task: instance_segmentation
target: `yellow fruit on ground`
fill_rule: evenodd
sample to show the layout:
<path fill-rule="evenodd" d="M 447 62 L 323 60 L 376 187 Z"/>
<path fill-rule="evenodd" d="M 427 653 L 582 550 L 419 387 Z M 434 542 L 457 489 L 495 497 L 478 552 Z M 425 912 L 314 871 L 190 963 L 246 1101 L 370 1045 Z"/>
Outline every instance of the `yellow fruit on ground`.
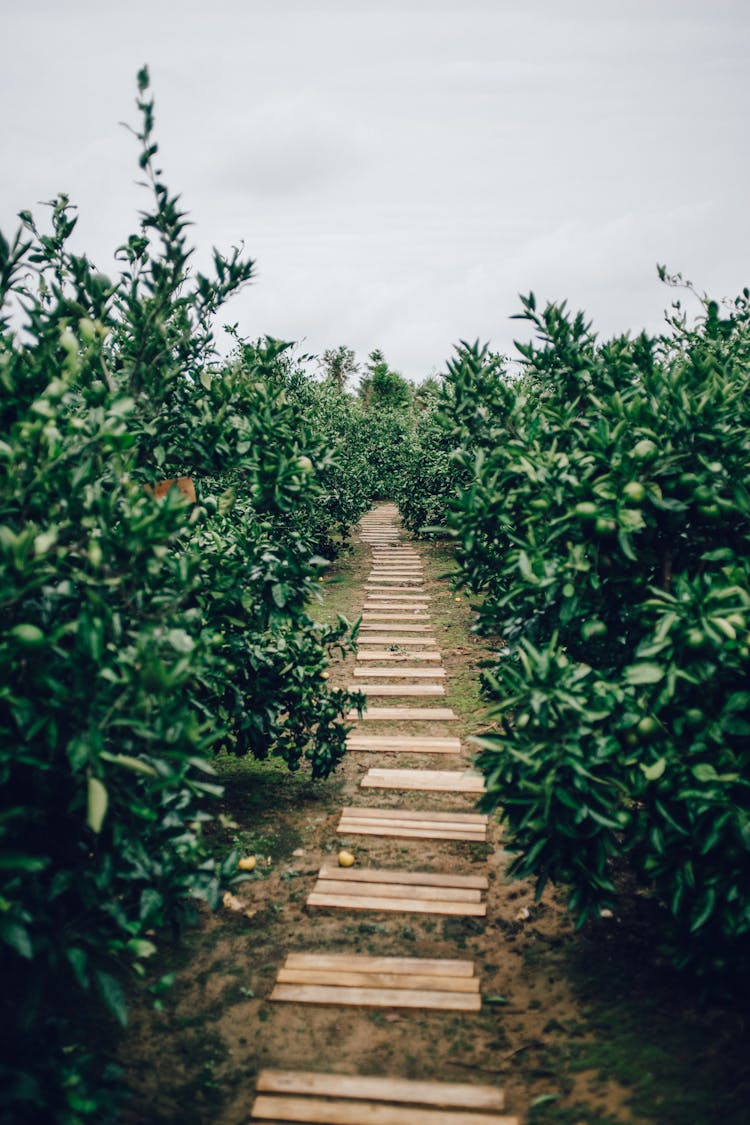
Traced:
<path fill-rule="evenodd" d="M 355 862 L 355 857 L 349 852 L 345 850 L 341 850 L 338 855 L 338 865 L 344 867 L 351 867 Z"/>
<path fill-rule="evenodd" d="M 329 673 L 325 671 L 321 673 L 321 677 L 324 681 L 325 680 L 329 679 Z"/>
<path fill-rule="evenodd" d="M 238 862 L 239 869 L 246 871 L 251 871 L 255 869 L 256 865 L 256 857 L 254 856 L 242 857 Z"/>

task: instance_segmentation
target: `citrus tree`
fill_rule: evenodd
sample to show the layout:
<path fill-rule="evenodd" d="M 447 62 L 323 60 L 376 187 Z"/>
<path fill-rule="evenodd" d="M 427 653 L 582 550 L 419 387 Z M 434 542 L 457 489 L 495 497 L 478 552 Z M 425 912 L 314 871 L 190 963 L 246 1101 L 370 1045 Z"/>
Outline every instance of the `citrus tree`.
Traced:
<path fill-rule="evenodd" d="M 677 301 L 664 336 L 598 340 L 585 318 L 558 304 L 538 310 L 533 295 L 524 300 L 522 315 L 537 331 L 533 342 L 520 347 L 525 366 L 520 378 L 499 377 L 478 348 L 461 348 L 448 374 L 455 398 L 454 453 L 467 480 L 451 512 L 463 583 L 479 594 L 479 627 L 502 638 L 502 652 L 488 677 L 498 729 L 483 736 L 479 761 L 487 782 L 486 808 L 502 808 L 518 855 L 512 869 L 519 876 L 535 875 L 540 893 L 549 878 L 566 884 L 577 923 L 617 906 L 624 869 L 655 894 L 671 921 L 661 934 L 676 962 L 706 968 L 741 956 L 750 936 L 750 712 L 748 627 L 750 611 L 750 308 L 748 292 L 722 306 L 704 297 L 698 322 L 690 323 Z"/>

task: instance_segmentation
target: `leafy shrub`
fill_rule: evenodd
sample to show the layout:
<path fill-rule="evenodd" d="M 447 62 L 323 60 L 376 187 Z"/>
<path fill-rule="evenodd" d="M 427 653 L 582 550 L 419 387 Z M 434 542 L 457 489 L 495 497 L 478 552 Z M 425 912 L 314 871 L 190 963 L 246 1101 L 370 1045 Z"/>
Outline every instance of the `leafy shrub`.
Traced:
<path fill-rule="evenodd" d="M 76 222 L 66 197 L 53 201 L 51 233 L 40 231 L 28 211 L 13 242 L 0 238 L 0 456 L 5 464 L 0 483 L 0 769 L 6 801 L 0 820 L 0 958 L 5 978 L 1 1112 L 4 1120 L 104 1120 L 109 1100 L 89 1085 L 77 1052 L 77 1012 L 81 990 L 98 996 L 121 1023 L 127 1014 L 121 977 L 129 965 L 139 974 L 164 928 L 177 932 L 201 898 L 215 907 L 222 887 L 236 878 L 236 854 L 214 863 L 201 836 L 217 794 L 210 758 L 217 744 L 257 755 L 280 754 L 293 769 L 306 757 L 314 776 L 327 776 L 344 751 L 346 693 L 331 690 L 321 675 L 332 649 L 352 643 L 347 624 L 321 628 L 307 614 L 322 563 L 314 554 L 311 518 L 323 493 L 318 474 L 334 470 L 332 457 L 297 407 L 279 397 L 271 379 L 279 358 L 272 344 L 237 366 L 217 363 L 210 324 L 217 309 L 252 275 L 252 262 L 215 253 L 214 276 L 189 275 L 184 215 L 154 166 L 153 113 L 145 70 L 139 77 L 141 166 L 152 188 L 152 207 L 121 251 L 123 274 L 113 282 L 66 246 Z M 173 487 L 158 499 L 153 486 L 180 475 L 194 477 L 199 501 L 194 505 Z"/>
<path fill-rule="evenodd" d="M 488 782 L 487 808 L 503 807 L 518 851 L 514 873 L 569 883 L 569 904 L 578 922 L 616 904 L 618 867 L 624 862 L 664 903 L 673 923 L 665 938 L 677 963 L 708 966 L 746 950 L 750 923 L 750 738 L 749 646 L 750 582 L 749 294 L 724 309 L 704 299 L 702 318 L 691 327 L 677 302 L 665 337 L 598 341 L 581 315 L 571 316 L 562 304 L 538 312 L 532 295 L 523 302 L 523 316 L 536 328 L 537 340 L 520 347 L 526 366 L 521 379 L 500 378 L 481 361 L 481 353 L 464 347 L 451 368 L 459 465 L 470 479 L 451 514 L 465 584 L 480 595 L 479 628 L 502 637 L 507 647 L 488 677 L 501 730 L 484 736 L 479 762 Z"/>

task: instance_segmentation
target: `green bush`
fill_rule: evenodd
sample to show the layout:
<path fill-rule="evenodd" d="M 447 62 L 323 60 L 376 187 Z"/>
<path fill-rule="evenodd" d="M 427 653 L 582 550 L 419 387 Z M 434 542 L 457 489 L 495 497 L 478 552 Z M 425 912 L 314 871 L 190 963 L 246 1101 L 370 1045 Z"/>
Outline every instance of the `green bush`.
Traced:
<path fill-rule="evenodd" d="M 283 757 L 293 769 L 306 757 L 314 776 L 326 776 L 343 754 L 348 694 L 330 689 L 321 674 L 333 649 L 352 644 L 349 626 L 321 627 L 308 615 L 323 561 L 314 554 L 313 515 L 324 492 L 319 476 L 334 471 L 333 458 L 300 409 L 277 394 L 272 378 L 280 356 L 272 342 L 238 365 L 217 362 L 211 328 L 213 315 L 252 275 L 252 262 L 214 255 L 214 276 L 189 275 L 185 216 L 154 166 L 153 113 L 145 70 L 139 77 L 141 165 L 153 195 L 138 232 L 119 250 L 124 271 L 114 282 L 67 248 L 76 219 L 65 196 L 52 202 L 52 231 L 41 231 L 28 211 L 14 240 L 0 239 L 0 622 L 0 771 L 6 801 L 0 819 L 0 960 L 4 976 L 0 1119 L 73 1122 L 108 1117 L 111 1094 L 97 1091 L 94 1060 L 86 1069 L 79 1011 L 81 992 L 97 996 L 120 1023 L 126 1019 L 124 983 L 129 967 L 139 976 L 164 932 L 177 933 L 201 898 L 216 907 L 222 888 L 236 879 L 236 853 L 215 863 L 202 838 L 213 798 L 220 794 L 210 759 L 216 747 Z M 157 499 L 153 485 L 182 475 L 194 478 L 199 503 L 193 504 L 174 487 Z"/>
<path fill-rule="evenodd" d="M 702 317 L 691 327 L 677 304 L 665 337 L 598 341 L 583 318 L 552 304 L 539 314 L 531 295 L 521 314 L 536 328 L 536 340 L 520 348 L 526 364 L 521 378 L 497 377 L 475 349 L 461 349 L 450 374 L 456 401 L 454 436 L 459 466 L 470 478 L 450 516 L 465 583 L 480 596 L 479 628 L 502 637 L 505 647 L 488 678 L 501 731 L 485 735 L 479 761 L 488 783 L 487 808 L 503 808 L 517 851 L 514 873 L 569 883 L 571 908 L 578 922 L 615 906 L 623 863 L 662 901 L 672 922 L 662 935 L 676 963 L 707 967 L 746 953 L 750 926 L 750 711 L 748 626 L 750 611 L 750 362 L 748 292 L 726 308 L 704 299 Z"/>

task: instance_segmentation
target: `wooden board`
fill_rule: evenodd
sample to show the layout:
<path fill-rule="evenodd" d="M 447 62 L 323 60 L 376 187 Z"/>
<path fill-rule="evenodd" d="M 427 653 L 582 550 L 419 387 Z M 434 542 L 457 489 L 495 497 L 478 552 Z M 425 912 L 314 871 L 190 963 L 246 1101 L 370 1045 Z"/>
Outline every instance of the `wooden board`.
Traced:
<path fill-rule="evenodd" d="M 390 596 L 401 594 L 418 593 L 420 587 L 413 585 L 385 585 L 381 583 L 377 583 L 365 582 L 365 592 L 369 594 L 378 592 Z"/>
<path fill-rule="evenodd" d="M 460 771 L 371 768 L 360 783 L 362 788 L 393 789 L 480 794 L 485 791 L 484 781 L 481 775 L 471 771 Z"/>
<path fill-rule="evenodd" d="M 412 879 L 404 883 L 396 882 L 392 877 L 390 881 L 363 881 L 346 877 L 349 873 L 348 869 L 339 868 L 333 875 L 326 876 L 319 874 L 318 880 L 313 889 L 316 893 L 335 894 L 345 894 L 357 897 L 387 898 L 432 901 L 451 901 L 457 903 L 481 903 L 482 889 L 457 886 L 436 886 L 431 882 L 424 886 Z M 377 877 L 378 872 L 371 869 L 370 874 Z"/>
<path fill-rule="evenodd" d="M 277 973 L 277 983 L 283 983 L 337 985 L 348 987 L 419 988 L 436 988 L 436 978 L 432 975 L 357 972 L 338 969 L 301 969 L 282 967 Z M 441 977 L 439 986 L 440 990 L 468 993 L 479 993 L 479 980 L 475 977 Z"/>
<path fill-rule="evenodd" d="M 486 827 L 437 825 L 425 822 L 424 826 L 417 822 L 374 820 L 370 821 L 359 818 L 348 819 L 342 817 L 336 830 L 341 836 L 352 836 L 357 835 L 387 837 L 399 839 L 424 839 L 465 841 L 482 843 L 486 841 Z"/>
<path fill-rule="evenodd" d="M 370 1125 L 519 1125 L 519 1118 L 493 1113 L 477 1112 L 451 1108 L 445 1109 L 414 1107 L 378 1102 L 359 1102 L 340 1099 L 333 1101 L 308 1097 L 281 1096 L 260 1094 L 256 1098 L 252 1112 L 252 1120 L 262 1125 L 274 1125 L 281 1120 L 289 1125 L 362 1125 L 363 1121 Z"/>
<path fill-rule="evenodd" d="M 441 667 L 430 668 L 420 667 L 363 667 L 355 666 L 353 673 L 355 677 L 389 678 L 442 679 L 446 676 L 445 669 Z"/>
<path fill-rule="evenodd" d="M 315 1095 L 323 1097 L 344 1097 L 352 1099 L 383 1101 L 391 1103 L 430 1105 L 436 1106 L 494 1110 L 503 1110 L 505 1101 L 503 1092 L 492 1087 L 457 1083 L 406 1080 L 394 1077 L 373 1077 L 265 1070 L 259 1073 L 256 1083 L 256 1091 L 282 1094 Z"/>
<path fill-rule="evenodd" d="M 363 613 L 374 612 L 406 612 L 417 611 L 426 612 L 430 611 L 429 598 L 425 595 L 418 598 L 401 601 L 390 600 L 386 597 L 381 598 L 371 596 L 366 598 L 363 608 Z"/>
<path fill-rule="evenodd" d="M 379 632 L 391 632 L 395 629 L 404 634 L 409 633 L 419 634 L 428 633 L 432 630 L 433 626 L 429 624 L 424 624 L 406 623 L 400 622 L 396 624 L 392 621 L 367 621 L 363 620 L 360 627 L 360 637 L 363 631 L 368 633 Z"/>
<path fill-rule="evenodd" d="M 363 609 L 362 622 L 392 622 L 399 621 L 425 622 L 430 620 L 430 614 L 426 608 L 410 610 L 406 607 L 402 609 L 397 607 L 393 612 L 379 609 Z"/>
<path fill-rule="evenodd" d="M 324 888 L 320 892 L 314 891 L 308 896 L 307 905 L 311 907 L 391 913 L 395 912 L 427 914 L 462 917 L 486 917 L 486 905 L 481 903 L 469 903 L 449 901 L 426 901 L 416 897 L 411 900 L 389 897 L 369 897 L 340 893 L 327 893 Z"/>
<path fill-rule="evenodd" d="M 346 742 L 348 750 L 356 750 L 370 752 L 436 753 L 457 754 L 461 752 L 461 739 L 449 737 L 432 737 L 389 735 L 377 736 L 363 735 L 352 731 L 347 736 Z"/>
<path fill-rule="evenodd" d="M 403 647 L 414 646 L 437 647 L 437 639 L 433 637 L 427 637 L 420 634 L 411 636 L 399 634 L 381 634 L 369 633 L 365 635 L 360 633 L 357 639 L 357 644 L 399 646 Z"/>
<path fill-rule="evenodd" d="M 357 987 L 353 988 L 330 986 L 276 984 L 269 998 L 273 1002 L 288 1001 L 292 1002 L 378 1008 L 386 1007 L 465 1011 L 481 1011 L 481 995 L 435 990 L 386 989 Z"/>
<path fill-rule="evenodd" d="M 401 973 L 405 974 L 416 973 L 438 976 L 475 976 L 474 962 L 458 959 L 429 959 L 413 957 L 391 956 L 375 956 L 366 954 L 305 952 L 297 951 L 288 954 L 285 963 L 286 967 L 329 968 L 340 968 L 344 970 Z"/>
<path fill-rule="evenodd" d="M 347 690 L 351 692 L 359 692 L 368 697 L 440 697 L 445 696 L 445 687 L 440 684 L 382 684 L 378 685 L 368 684 L 359 685 L 355 684 L 348 685 Z"/>
<path fill-rule="evenodd" d="M 380 1102 L 352 1101 L 342 1098 L 335 1101 L 305 1097 L 258 1094 L 252 1109 L 252 1120 L 267 1125 L 282 1121 L 290 1125 L 362 1125 L 363 1121 L 370 1125 L 519 1125 L 519 1118 L 505 1115 L 452 1108 L 444 1109 L 413 1107 Z"/>
<path fill-rule="evenodd" d="M 364 720 L 377 721 L 429 721 L 446 722 L 455 721 L 459 718 L 451 708 L 385 707 L 376 707 L 374 708 L 367 708 L 363 714 Z M 348 713 L 347 719 L 352 720 L 359 719 L 356 709 Z"/>
<path fill-rule="evenodd" d="M 387 662 L 396 665 L 409 662 L 421 661 L 434 664 L 439 664 L 442 658 L 439 651 L 424 650 L 408 652 L 400 652 L 380 649 L 374 650 L 367 650 L 358 652 L 357 658 L 358 662 L 375 662 L 382 663 Z"/>
<path fill-rule="evenodd" d="M 370 817 L 375 813 L 380 813 L 392 819 L 405 820 L 423 820 L 427 817 L 435 821 L 442 820 L 461 823 L 465 825 L 487 825 L 489 818 L 485 812 L 425 812 L 415 809 L 393 809 L 369 808 L 364 804 L 348 804 L 341 810 L 342 816 L 351 817 L 357 816 L 360 812 Z"/>
<path fill-rule="evenodd" d="M 317 877 L 322 878 L 339 879 L 344 872 L 347 881 L 367 883 L 377 882 L 440 887 L 457 887 L 478 890 L 488 890 L 489 880 L 486 875 L 465 875 L 449 872 L 415 872 L 386 869 L 363 868 L 356 866 L 346 869 L 334 864 L 323 864 Z"/>

